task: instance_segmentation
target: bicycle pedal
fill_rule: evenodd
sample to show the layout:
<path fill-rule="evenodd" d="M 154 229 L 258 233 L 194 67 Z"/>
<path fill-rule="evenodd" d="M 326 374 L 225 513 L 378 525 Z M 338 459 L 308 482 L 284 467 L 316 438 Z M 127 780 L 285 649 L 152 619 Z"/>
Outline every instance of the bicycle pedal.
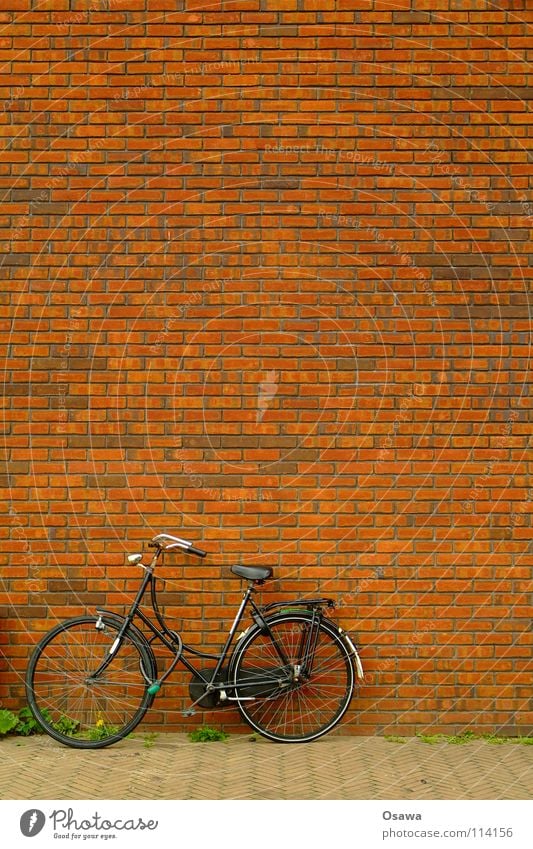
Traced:
<path fill-rule="evenodd" d="M 186 709 L 181 711 L 182 715 L 182 716 L 187 717 L 192 716 L 196 714 L 196 711 L 193 709 Z"/>

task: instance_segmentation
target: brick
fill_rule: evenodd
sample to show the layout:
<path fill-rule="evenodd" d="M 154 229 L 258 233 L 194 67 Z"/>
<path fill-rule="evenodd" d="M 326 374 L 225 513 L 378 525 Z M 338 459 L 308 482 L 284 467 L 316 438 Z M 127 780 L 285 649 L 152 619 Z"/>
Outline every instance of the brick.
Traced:
<path fill-rule="evenodd" d="M 22 267 L 30 265 L 32 261 L 32 255 L 29 253 L 10 253 L 4 255 L 1 260 L 1 266 L 11 267 L 10 266 Z"/>
<path fill-rule="evenodd" d="M 161 0 L 168 18 L 150 22 L 128 19 L 121 3 L 97 14 L 105 28 L 100 56 L 84 50 L 87 10 L 69 11 L 67 0 L 50 0 L 56 33 L 44 22 L 14 23 L 0 47 L 20 57 L 0 83 L 8 104 L 0 180 L 5 196 L 0 216 L 1 336 L 5 351 L 0 515 L 6 603 L 13 607 L 0 636 L 6 648 L 4 695 L 16 707 L 29 646 L 56 620 L 97 601 L 122 609 L 141 573 L 124 565 L 124 551 L 140 550 L 158 528 L 193 538 L 210 551 L 206 563 L 167 557 L 171 619 L 184 620 L 193 644 L 219 646 L 240 598 L 240 582 L 227 571 L 226 562 L 275 563 L 276 582 L 265 586 L 264 599 L 320 594 L 339 598 L 339 620 L 359 632 L 372 683 L 361 689 L 349 717 L 359 717 L 370 733 L 389 727 L 418 731 L 423 723 L 459 729 L 482 722 L 525 723 L 531 554 L 527 374 L 531 300 L 527 290 L 533 205 L 529 193 L 533 164 L 524 148 L 530 96 L 526 66 L 527 22 L 493 10 L 465 11 L 459 1 L 438 3 L 451 19 L 441 20 L 428 0 L 354 12 L 352 0 L 244 0 L 209 11 L 176 12 L 169 0 Z M 179 713 L 187 694 L 178 676 L 158 703 L 158 715 L 177 730 L 190 727 Z M 108 57 L 125 64 L 108 91 L 101 70 Z M 498 74 L 486 72 L 487 39 Z M 175 52 L 176 32 L 195 41 Z M 38 87 L 31 87 L 30 71 L 43 73 Z M 408 106 L 415 97 L 425 108 L 414 113 Z M 456 702 L 455 686 L 469 687 Z"/>
<path fill-rule="evenodd" d="M 421 11 L 393 11 L 393 22 L 398 24 L 407 23 L 415 24 L 420 23 L 428 23 L 431 19 L 430 13 Z"/>

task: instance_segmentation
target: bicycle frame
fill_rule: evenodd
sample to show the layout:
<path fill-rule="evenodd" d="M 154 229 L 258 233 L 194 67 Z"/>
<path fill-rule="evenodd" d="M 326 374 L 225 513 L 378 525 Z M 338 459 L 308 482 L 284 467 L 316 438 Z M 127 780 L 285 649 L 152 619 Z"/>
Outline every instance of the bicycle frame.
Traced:
<path fill-rule="evenodd" d="M 171 673 L 180 661 L 192 674 L 206 684 L 206 694 L 230 688 L 232 684 L 228 681 L 214 682 L 220 672 L 228 655 L 235 633 L 243 617 L 246 607 L 250 604 L 254 612 L 254 621 L 268 632 L 283 665 L 289 665 L 289 660 L 270 629 L 261 609 L 254 602 L 252 596 L 255 591 L 253 581 L 248 581 L 249 585 L 245 592 L 221 652 L 216 654 L 201 651 L 184 643 L 179 634 L 168 628 L 158 605 L 156 587 L 155 566 L 161 551 L 157 551 L 149 566 L 141 565 L 146 572 L 130 609 L 124 618 L 117 637 L 106 658 L 90 678 L 95 679 L 108 666 L 119 647 L 126 632 L 134 624 L 134 620 L 137 616 L 153 634 L 148 643 L 157 638 L 174 656 L 170 665 L 163 675 L 156 681 L 150 681 L 143 670 L 143 674 L 150 685 L 149 692 L 155 695 L 163 682 Z M 217 661 L 213 671 L 209 670 L 210 679 L 183 655 L 185 651 L 197 657 Z M 151 605 L 159 627 L 139 608 L 148 587 L 150 587 Z M 313 626 L 307 637 L 307 644 L 304 651 L 308 651 L 313 632 L 318 630 L 319 618 L 313 610 Z M 98 607 L 97 612 L 100 615 L 117 615 Z M 317 642 L 314 636 L 313 649 Z M 296 600 L 294 604 L 302 603 Z"/>

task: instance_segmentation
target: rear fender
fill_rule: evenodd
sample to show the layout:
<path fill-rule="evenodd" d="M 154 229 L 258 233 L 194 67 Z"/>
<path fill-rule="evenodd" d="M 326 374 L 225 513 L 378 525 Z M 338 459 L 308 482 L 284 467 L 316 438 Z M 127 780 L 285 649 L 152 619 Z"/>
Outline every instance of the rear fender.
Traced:
<path fill-rule="evenodd" d="M 354 662 L 356 672 L 358 680 L 363 681 L 364 679 L 364 672 L 362 664 L 356 644 L 352 640 L 350 636 L 340 627 L 336 627 L 339 635 L 347 647 Z"/>
<path fill-rule="evenodd" d="M 278 610 L 273 614 L 260 617 L 254 614 L 254 619 L 256 624 L 250 627 L 240 635 L 232 655 L 232 661 L 237 648 L 242 640 L 249 635 L 251 631 L 264 632 L 267 630 L 267 626 L 281 620 L 288 614 L 297 614 L 306 618 L 312 620 L 314 611 L 302 606 L 294 607 L 292 602 L 288 602 L 284 608 Z M 353 661 L 357 677 L 361 682 L 364 678 L 364 672 L 358 649 L 350 636 L 342 627 L 338 626 L 335 622 L 321 614 L 320 619 L 321 624 L 328 630 L 336 634 L 344 643 Z M 230 663 L 230 672 L 234 664 Z"/>

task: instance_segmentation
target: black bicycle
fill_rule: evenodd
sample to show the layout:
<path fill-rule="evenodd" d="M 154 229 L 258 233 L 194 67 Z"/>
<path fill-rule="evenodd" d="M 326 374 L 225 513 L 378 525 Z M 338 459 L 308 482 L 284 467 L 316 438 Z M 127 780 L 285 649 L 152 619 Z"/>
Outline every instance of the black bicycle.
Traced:
<path fill-rule="evenodd" d="M 61 743 L 77 748 L 100 748 L 115 743 L 131 733 L 147 713 L 163 683 L 180 661 L 192 675 L 189 687 L 192 704 L 183 714 L 192 715 L 195 707 L 213 709 L 235 704 L 250 727 L 271 740 L 282 742 L 307 742 L 322 736 L 338 724 L 349 706 L 356 678 L 364 678 L 358 651 L 350 636 L 324 614 L 335 603 L 329 598 L 301 599 L 258 606 L 252 599 L 257 587 L 273 575 L 268 567 L 231 566 L 232 573 L 249 582 L 221 653 L 212 655 L 184 644 L 179 634 L 167 627 L 157 602 L 155 568 L 161 553 L 178 550 L 204 558 L 207 554 L 186 540 L 166 534 L 158 534 L 149 545 L 156 549 L 149 565 L 142 564 L 143 554 L 129 555 L 128 562 L 143 567 L 144 576 L 134 601 L 126 617 L 104 609 L 60 623 L 42 638 L 32 654 L 26 674 L 26 693 L 31 710 L 44 731 Z M 160 676 L 151 643 L 158 639 L 174 657 Z M 252 624 L 238 636 L 230 654 L 230 647 L 248 604 L 252 609 Z M 147 586 L 158 627 L 140 607 Z M 196 668 L 185 655 L 216 661 L 208 668 Z M 145 625 L 144 631 L 134 622 L 135 618 Z"/>

